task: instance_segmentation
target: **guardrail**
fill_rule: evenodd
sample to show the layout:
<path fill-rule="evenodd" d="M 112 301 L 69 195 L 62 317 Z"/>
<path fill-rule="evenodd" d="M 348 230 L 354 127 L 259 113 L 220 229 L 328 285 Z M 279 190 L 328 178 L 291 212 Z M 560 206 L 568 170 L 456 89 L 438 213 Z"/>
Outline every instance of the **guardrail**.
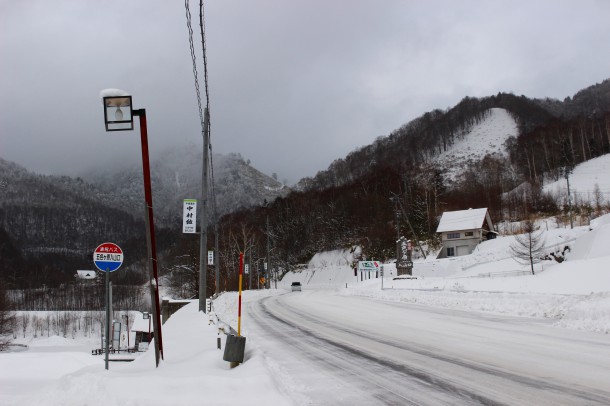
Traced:
<path fill-rule="evenodd" d="M 110 350 L 109 348 L 109 354 L 131 353 L 135 353 L 139 351 L 135 348 L 119 349 L 115 349 L 111 348 Z M 105 352 L 105 348 L 100 348 L 102 349 L 95 349 L 91 350 L 93 356 L 94 355 L 103 355 Z"/>
<path fill-rule="evenodd" d="M 218 329 L 218 334 L 222 333 L 225 334 L 226 338 L 225 348 L 222 360 L 230 362 L 231 368 L 236 367 L 239 363 L 243 363 L 245 351 L 246 337 L 239 335 L 237 331 L 231 327 L 228 323 L 223 322 L 213 310 L 213 300 L 210 300 L 209 317 L 209 323 L 214 323 Z M 221 350 L 221 338 L 217 337 L 217 348 Z M 217 298 L 216 294 L 212 299 Z"/>

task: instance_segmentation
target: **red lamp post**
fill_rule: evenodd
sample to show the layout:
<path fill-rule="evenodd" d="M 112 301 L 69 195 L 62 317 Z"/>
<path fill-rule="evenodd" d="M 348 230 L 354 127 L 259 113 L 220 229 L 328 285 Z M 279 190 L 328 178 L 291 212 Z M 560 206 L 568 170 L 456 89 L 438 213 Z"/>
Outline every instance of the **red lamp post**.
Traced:
<path fill-rule="evenodd" d="M 141 142 L 143 175 L 144 179 L 145 201 L 145 211 L 149 273 L 149 279 L 153 318 L 156 365 L 163 359 L 163 353 L 158 282 L 155 232 L 154 227 L 153 208 L 147 130 L 146 115 L 145 109 L 132 110 L 132 97 L 127 93 L 118 89 L 107 89 L 100 92 L 103 100 L 106 131 L 126 131 L 133 130 L 133 116 L 139 117 Z"/>

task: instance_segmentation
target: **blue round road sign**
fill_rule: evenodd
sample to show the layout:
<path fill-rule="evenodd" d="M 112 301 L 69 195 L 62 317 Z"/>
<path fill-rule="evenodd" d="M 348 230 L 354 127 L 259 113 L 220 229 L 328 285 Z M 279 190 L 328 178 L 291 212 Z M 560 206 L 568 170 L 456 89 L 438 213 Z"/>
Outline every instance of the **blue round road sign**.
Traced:
<path fill-rule="evenodd" d="M 93 253 L 93 260 L 95 265 L 100 271 L 107 272 L 112 272 L 118 269 L 123 264 L 123 251 L 119 246 L 113 243 L 107 242 L 98 246 Z"/>

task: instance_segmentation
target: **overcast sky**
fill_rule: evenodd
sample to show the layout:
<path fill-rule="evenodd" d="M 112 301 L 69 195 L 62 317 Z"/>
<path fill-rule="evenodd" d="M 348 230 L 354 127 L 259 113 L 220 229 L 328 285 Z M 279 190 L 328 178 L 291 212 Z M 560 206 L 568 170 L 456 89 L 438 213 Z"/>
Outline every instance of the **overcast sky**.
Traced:
<path fill-rule="evenodd" d="M 292 183 L 327 167 L 333 161 L 433 109 L 450 107 L 466 96 L 487 96 L 502 92 L 561 99 L 610 77 L 610 1 L 604 0 L 437 0 L 367 0 L 210 0 L 205 3 L 213 151 L 221 153 L 238 152 L 266 174 L 274 173 Z M 134 107 L 147 109 L 150 151 L 155 156 L 169 145 L 202 145 L 183 1 L 161 0 L 73 0 L 0 0 L 0 156 L 36 172 L 76 175 L 95 165 L 116 165 L 117 161 L 140 162 L 139 131 L 105 133 L 99 92 L 106 88 L 120 88 L 133 94 Z M 190 0 L 200 79 L 203 75 L 198 19 L 198 0 Z"/>

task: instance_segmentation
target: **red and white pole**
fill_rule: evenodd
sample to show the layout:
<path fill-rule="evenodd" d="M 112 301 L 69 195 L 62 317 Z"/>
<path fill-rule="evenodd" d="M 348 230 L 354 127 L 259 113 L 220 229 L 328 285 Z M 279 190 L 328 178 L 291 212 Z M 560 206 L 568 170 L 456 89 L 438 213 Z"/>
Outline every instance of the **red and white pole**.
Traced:
<path fill-rule="evenodd" d="M 244 264 L 244 253 L 240 253 L 239 277 L 239 284 L 238 307 L 238 326 L 237 335 L 241 337 L 241 318 L 242 296 L 242 283 Z"/>

